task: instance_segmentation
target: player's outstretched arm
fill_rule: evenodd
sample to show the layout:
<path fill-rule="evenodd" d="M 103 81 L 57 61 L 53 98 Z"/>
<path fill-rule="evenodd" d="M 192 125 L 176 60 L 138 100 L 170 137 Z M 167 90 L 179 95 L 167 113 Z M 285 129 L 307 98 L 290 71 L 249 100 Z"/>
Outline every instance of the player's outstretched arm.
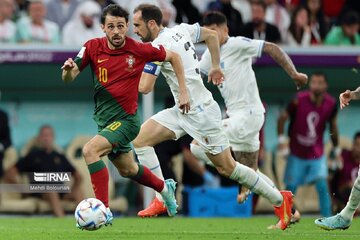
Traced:
<path fill-rule="evenodd" d="M 265 42 L 264 46 L 263 51 L 271 56 L 275 62 L 277 62 L 287 73 L 294 81 L 298 89 L 303 86 L 307 84 L 308 78 L 307 74 L 297 72 L 296 68 L 293 63 L 289 56 L 277 45 L 273 43 L 267 42 Z"/>
<path fill-rule="evenodd" d="M 183 113 L 187 113 L 190 109 L 190 99 L 188 94 L 186 85 L 184 69 L 180 55 L 172 51 L 168 50 L 166 50 L 166 56 L 165 61 L 167 61 L 171 63 L 173 69 L 178 81 L 179 91 L 178 102 L 179 106 L 183 111 Z"/>
<path fill-rule="evenodd" d="M 353 91 L 347 90 L 345 92 L 341 93 L 339 97 L 340 103 L 340 108 L 342 109 L 349 105 L 349 102 L 352 100 L 356 100 L 360 99 L 360 87 L 357 88 L 357 89 Z"/>
<path fill-rule="evenodd" d="M 73 81 L 79 73 L 80 71 L 77 65 L 72 58 L 68 58 L 64 63 L 62 67 L 61 66 L 62 72 L 62 80 L 66 83 Z"/>
<path fill-rule="evenodd" d="M 216 32 L 212 30 L 202 27 L 201 28 L 200 41 L 205 41 L 206 44 L 209 50 L 211 56 L 212 66 L 209 72 L 208 77 L 208 82 L 212 82 L 214 85 L 218 85 L 222 83 L 224 80 L 224 76 L 221 70 L 220 65 L 220 46 L 218 37 Z"/>

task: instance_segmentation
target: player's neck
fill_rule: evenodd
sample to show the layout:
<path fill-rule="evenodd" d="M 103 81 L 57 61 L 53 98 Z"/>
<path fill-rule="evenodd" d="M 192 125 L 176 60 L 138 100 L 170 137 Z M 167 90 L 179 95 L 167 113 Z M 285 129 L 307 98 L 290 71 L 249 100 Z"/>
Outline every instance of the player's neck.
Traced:
<path fill-rule="evenodd" d="M 310 95 L 310 96 L 313 103 L 315 103 L 315 105 L 320 106 L 322 104 L 324 97 L 324 95 L 321 95 L 317 96 L 313 94 Z"/>
<path fill-rule="evenodd" d="M 224 45 L 225 44 L 226 44 L 229 39 L 229 36 L 226 36 L 222 42 L 221 44 L 220 42 L 220 46 Z"/>
<path fill-rule="evenodd" d="M 154 35 L 153 38 L 153 40 L 157 38 L 162 31 L 164 30 L 164 26 L 162 25 L 160 25 L 156 31 L 155 31 L 153 35 Z"/>

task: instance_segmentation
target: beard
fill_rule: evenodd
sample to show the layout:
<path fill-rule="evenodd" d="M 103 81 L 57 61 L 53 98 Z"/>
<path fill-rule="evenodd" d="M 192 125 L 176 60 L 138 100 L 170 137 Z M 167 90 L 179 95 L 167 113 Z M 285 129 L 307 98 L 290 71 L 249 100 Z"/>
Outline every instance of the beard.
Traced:
<path fill-rule="evenodd" d="M 142 42 L 150 42 L 154 39 L 151 38 L 151 33 L 149 28 L 147 27 L 146 26 L 147 32 L 148 33 L 144 36 L 139 35 L 138 33 L 138 35 L 140 38 Z"/>
<path fill-rule="evenodd" d="M 116 35 L 118 36 L 113 36 L 111 39 L 108 35 L 107 38 L 108 40 L 111 45 L 116 48 L 122 47 L 122 46 L 124 43 L 125 39 L 123 37 Z"/>

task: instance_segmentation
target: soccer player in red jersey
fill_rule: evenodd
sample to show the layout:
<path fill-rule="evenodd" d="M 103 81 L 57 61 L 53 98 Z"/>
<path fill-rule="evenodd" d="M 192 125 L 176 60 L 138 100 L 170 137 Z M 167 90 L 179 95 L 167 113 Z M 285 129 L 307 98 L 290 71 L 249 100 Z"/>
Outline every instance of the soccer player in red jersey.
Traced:
<path fill-rule="evenodd" d="M 128 12 L 116 4 L 112 4 L 104 8 L 101 18 L 101 27 L 107 37 L 92 39 L 86 42 L 74 60 L 70 58 L 66 60 L 62 68 L 62 78 L 65 83 L 73 81 L 86 66 L 90 65 L 93 76 L 95 109 L 93 117 L 98 126 L 98 134 L 83 147 L 83 155 L 88 166 L 94 191 L 97 198 L 103 202 L 107 208 L 107 218 L 106 225 L 111 224 L 113 218 L 108 203 L 108 183 L 109 175 L 105 164 L 100 158 L 106 154 L 119 171 L 122 176 L 131 178 L 139 183 L 152 188 L 163 195 L 170 216 L 175 216 L 177 205 L 174 195 L 176 183 L 171 179 L 164 181 L 156 177 L 147 167 L 135 163 L 130 143 L 138 134 L 140 129 L 139 117 L 137 113 L 138 89 L 139 82 L 145 63 L 156 61 L 167 61 L 171 63 L 177 77 L 179 86 L 182 90 L 178 97 L 179 106 L 185 113 L 190 109 L 189 98 L 185 84 L 184 72 L 180 56 L 173 52 L 166 50 L 163 46 L 151 44 L 140 43 L 126 36 L 128 28 Z"/>

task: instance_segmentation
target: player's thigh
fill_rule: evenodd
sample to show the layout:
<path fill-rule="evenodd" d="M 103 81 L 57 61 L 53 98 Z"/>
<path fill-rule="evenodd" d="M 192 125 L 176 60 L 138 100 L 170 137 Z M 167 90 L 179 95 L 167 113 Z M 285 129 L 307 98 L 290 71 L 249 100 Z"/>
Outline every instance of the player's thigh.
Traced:
<path fill-rule="evenodd" d="M 316 180 L 321 179 L 326 179 L 328 176 L 328 172 L 327 163 L 325 155 L 313 160 L 309 160 L 307 166 L 308 164 L 308 169 L 306 179 L 305 177 L 305 182 L 306 184 L 310 183 L 314 183 Z"/>
<path fill-rule="evenodd" d="M 259 151 L 251 152 L 233 151 L 235 158 L 235 160 L 255 170 L 257 170 L 258 166 L 258 159 Z"/>
<path fill-rule="evenodd" d="M 222 152 L 229 147 L 229 142 L 224 132 L 222 127 L 221 112 L 219 107 L 217 103 L 214 101 L 207 105 L 202 106 L 195 114 L 181 115 L 179 112 L 179 118 L 180 126 L 196 141 L 199 146 L 203 148 L 205 152 L 210 153 L 214 155 L 218 154 Z"/>
<path fill-rule="evenodd" d="M 98 156 L 102 156 L 107 154 L 111 151 L 112 147 L 112 145 L 107 138 L 103 136 L 98 134 L 91 139 L 85 144 L 83 149 L 83 153 L 85 157 L 90 154 L 95 154 Z"/>
<path fill-rule="evenodd" d="M 138 134 L 140 130 L 140 123 L 137 115 L 133 115 L 123 118 L 113 121 L 104 128 L 99 131 L 98 135 L 102 136 L 109 142 L 111 146 L 111 150 L 108 154 L 109 160 L 114 160 L 119 155 L 123 153 L 127 153 L 132 150 L 131 145 L 131 141 L 133 141 Z"/>
<path fill-rule="evenodd" d="M 139 134 L 133 142 L 134 147 L 138 147 L 153 146 L 166 140 L 177 139 L 185 134 L 184 130 L 179 126 L 175 108 L 170 108 L 162 111 L 156 114 L 152 117 L 142 124 L 141 129 Z"/>
<path fill-rule="evenodd" d="M 293 155 L 289 155 L 287 159 L 285 170 L 284 179 L 284 183 L 289 186 L 297 186 L 302 185 L 304 184 L 304 180 L 307 173 L 307 160 L 304 160 Z"/>
<path fill-rule="evenodd" d="M 254 152 L 258 151 L 260 146 L 259 135 L 260 130 L 264 123 L 264 114 L 260 112 L 260 113 L 253 112 L 250 110 L 245 110 L 240 113 L 227 119 L 223 119 L 222 123 L 224 131 L 229 140 L 231 146 L 233 151 L 244 152 Z"/>
<path fill-rule="evenodd" d="M 215 166 L 220 174 L 227 176 L 230 176 L 232 172 L 235 167 L 235 162 L 231 155 L 230 148 L 226 148 L 225 150 L 217 154 L 206 153 L 207 155 L 211 161 Z"/>

